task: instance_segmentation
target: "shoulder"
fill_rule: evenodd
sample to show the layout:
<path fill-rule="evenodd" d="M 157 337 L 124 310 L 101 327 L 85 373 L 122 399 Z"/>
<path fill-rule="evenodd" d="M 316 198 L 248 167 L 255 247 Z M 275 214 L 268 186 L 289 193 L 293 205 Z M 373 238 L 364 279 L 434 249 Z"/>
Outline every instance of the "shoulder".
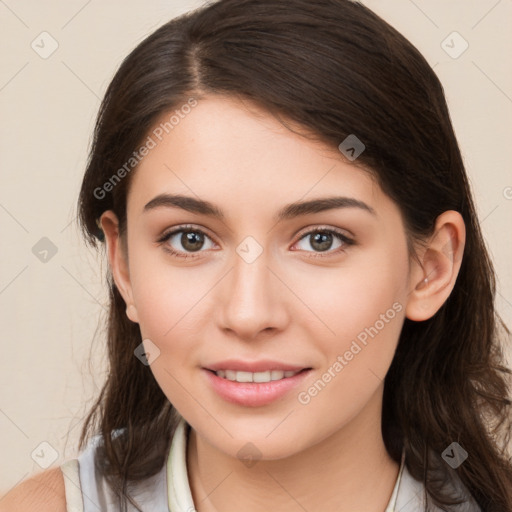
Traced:
<path fill-rule="evenodd" d="M 64 477 L 60 468 L 52 468 L 29 478 L 19 484 L 11 490 L 0 499 L 0 512 L 66 512 L 66 503 Z"/>

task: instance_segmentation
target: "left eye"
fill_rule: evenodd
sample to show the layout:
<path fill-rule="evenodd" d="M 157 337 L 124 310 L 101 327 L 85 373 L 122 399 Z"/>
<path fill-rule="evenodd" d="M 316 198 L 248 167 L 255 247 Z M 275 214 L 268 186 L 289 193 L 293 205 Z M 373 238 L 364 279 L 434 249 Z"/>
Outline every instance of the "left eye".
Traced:
<path fill-rule="evenodd" d="M 309 240 L 307 244 L 315 252 L 340 252 L 335 250 L 329 251 L 333 246 L 334 241 L 337 240 L 338 244 L 333 248 L 343 250 L 344 247 L 352 245 L 355 242 L 343 234 L 333 230 L 321 229 L 316 229 L 318 230 L 311 231 L 303 235 L 297 244 L 301 242 Z M 302 248 L 302 250 L 308 250 L 306 247 L 306 249 Z"/>

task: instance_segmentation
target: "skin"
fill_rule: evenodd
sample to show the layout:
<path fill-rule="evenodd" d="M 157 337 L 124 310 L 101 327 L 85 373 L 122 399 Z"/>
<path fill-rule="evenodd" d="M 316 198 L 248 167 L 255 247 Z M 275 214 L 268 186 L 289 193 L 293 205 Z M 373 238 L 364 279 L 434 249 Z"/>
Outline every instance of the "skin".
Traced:
<path fill-rule="evenodd" d="M 66 504 L 64 479 L 61 469 L 57 467 L 39 473 L 22 482 L 12 489 L 6 494 L 0 498 L 0 512 L 66 512 L 67 509 Z"/>
<path fill-rule="evenodd" d="M 432 316 L 449 296 L 460 268 L 465 234 L 463 219 L 456 211 L 444 212 L 437 220 L 434 234 L 418 252 L 418 262 L 408 253 L 406 233 L 399 208 L 367 173 L 354 166 L 338 151 L 289 131 L 272 116 L 247 102 L 223 96 L 207 96 L 146 155 L 132 176 L 127 203 L 127 255 L 120 241 L 116 214 L 107 210 L 101 218 L 114 280 L 126 303 L 128 318 L 140 325 L 142 339 L 149 339 L 161 351 L 150 367 L 162 390 L 192 428 L 187 451 L 189 479 L 196 509 L 200 512 L 240 510 L 241 495 L 245 512 L 267 510 L 347 512 L 352 510 L 383 511 L 389 500 L 400 468 L 386 452 L 381 433 L 383 380 L 392 360 L 405 316 L 418 322 Z M 313 368 L 301 386 L 277 401 L 258 408 L 228 403 L 212 390 L 202 366 L 233 357 L 249 361 L 267 358 Z M 299 402 L 298 393 L 308 389 L 348 350 L 358 334 L 381 318 L 396 303 L 402 308 L 307 405 Z M 350 197 L 369 205 L 375 214 L 353 207 L 330 210 L 276 222 L 274 216 L 286 203 L 334 196 Z M 144 205 L 163 192 L 208 200 L 224 211 L 224 220 L 165 206 L 144 212 Z M 185 223 L 205 233 L 204 245 L 187 260 L 168 254 L 164 247 L 187 253 L 179 234 L 164 243 L 156 242 L 166 231 Z M 355 243 L 347 246 L 333 235 L 331 248 L 322 252 L 307 233 L 319 229 L 337 228 Z M 263 248 L 263 253 L 249 264 L 235 250 L 248 235 Z M 249 467 L 236 455 L 249 441 L 258 449 L 258 461 Z"/>

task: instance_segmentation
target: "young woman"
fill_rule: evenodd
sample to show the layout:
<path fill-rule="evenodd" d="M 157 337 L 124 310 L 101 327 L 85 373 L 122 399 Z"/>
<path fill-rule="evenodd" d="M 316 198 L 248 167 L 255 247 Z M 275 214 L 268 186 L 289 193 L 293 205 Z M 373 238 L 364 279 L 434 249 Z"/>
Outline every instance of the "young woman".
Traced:
<path fill-rule="evenodd" d="M 508 447 L 510 431 L 509 369 L 502 367 L 499 338 L 501 322 L 494 309 L 494 274 L 482 237 L 462 161 L 439 80 L 418 51 L 400 34 L 363 5 L 347 0 L 221 0 L 168 22 L 142 42 L 124 61 L 108 89 L 101 108 L 79 202 L 79 217 L 87 241 L 105 248 L 109 263 L 110 310 L 107 339 L 111 372 L 82 432 L 79 456 L 42 481 L 54 510 L 243 511 L 508 511 L 512 510 L 512 467 Z"/>

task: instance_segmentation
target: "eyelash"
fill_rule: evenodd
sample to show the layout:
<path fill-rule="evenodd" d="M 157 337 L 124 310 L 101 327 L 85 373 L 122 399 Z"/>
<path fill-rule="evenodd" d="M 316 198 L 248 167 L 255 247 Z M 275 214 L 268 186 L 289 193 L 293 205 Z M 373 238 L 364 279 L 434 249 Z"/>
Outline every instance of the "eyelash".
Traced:
<path fill-rule="evenodd" d="M 343 244 L 343 246 L 334 251 L 326 252 L 325 255 L 320 252 L 314 253 L 309 257 L 318 258 L 325 258 L 344 251 L 349 246 L 355 245 L 355 241 L 347 236 L 342 232 L 334 228 L 322 228 L 313 229 L 302 234 L 299 238 L 296 243 L 310 235 L 320 233 L 334 234 Z M 211 239 L 204 231 L 191 225 L 182 225 L 162 235 L 157 241 L 157 243 L 162 244 L 166 242 L 174 235 L 181 232 L 190 232 L 199 233 Z M 163 246 L 163 250 L 176 257 L 185 259 L 198 257 L 194 254 L 179 252 L 167 246 Z M 197 251 L 201 253 L 205 251 Z"/>

